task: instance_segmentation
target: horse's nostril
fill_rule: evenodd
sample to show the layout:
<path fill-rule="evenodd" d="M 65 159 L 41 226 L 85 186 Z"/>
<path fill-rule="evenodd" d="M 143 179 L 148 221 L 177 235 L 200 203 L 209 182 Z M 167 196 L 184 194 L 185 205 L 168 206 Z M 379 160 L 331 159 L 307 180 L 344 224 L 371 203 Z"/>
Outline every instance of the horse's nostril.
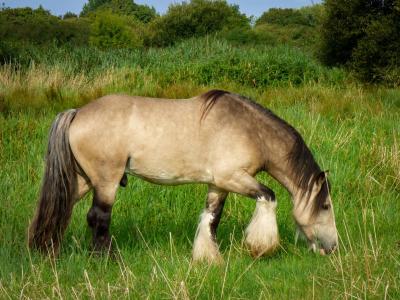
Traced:
<path fill-rule="evenodd" d="M 337 248 L 337 245 L 336 244 L 334 245 L 329 249 L 326 249 L 325 252 L 326 254 L 330 254 L 334 252 Z"/>

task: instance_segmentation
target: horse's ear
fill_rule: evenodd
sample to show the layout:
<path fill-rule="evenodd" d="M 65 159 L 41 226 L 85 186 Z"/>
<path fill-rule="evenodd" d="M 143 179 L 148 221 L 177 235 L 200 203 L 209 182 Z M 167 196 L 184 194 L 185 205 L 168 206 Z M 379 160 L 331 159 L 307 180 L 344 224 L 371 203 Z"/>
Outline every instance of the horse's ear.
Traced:
<path fill-rule="evenodd" d="M 315 187 L 314 187 L 317 192 L 319 192 L 321 190 L 322 186 L 327 179 L 329 171 L 321 171 L 317 176 L 315 182 Z"/>

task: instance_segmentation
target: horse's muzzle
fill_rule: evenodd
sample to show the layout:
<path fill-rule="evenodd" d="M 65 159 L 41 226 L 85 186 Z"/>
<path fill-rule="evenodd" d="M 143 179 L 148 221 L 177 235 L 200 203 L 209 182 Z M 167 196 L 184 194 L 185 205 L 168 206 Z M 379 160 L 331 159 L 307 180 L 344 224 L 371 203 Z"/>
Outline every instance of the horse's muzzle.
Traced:
<path fill-rule="evenodd" d="M 327 255 L 333 253 L 337 248 L 337 244 L 334 245 L 330 248 L 326 249 L 324 248 L 320 248 L 319 253 L 322 255 Z"/>

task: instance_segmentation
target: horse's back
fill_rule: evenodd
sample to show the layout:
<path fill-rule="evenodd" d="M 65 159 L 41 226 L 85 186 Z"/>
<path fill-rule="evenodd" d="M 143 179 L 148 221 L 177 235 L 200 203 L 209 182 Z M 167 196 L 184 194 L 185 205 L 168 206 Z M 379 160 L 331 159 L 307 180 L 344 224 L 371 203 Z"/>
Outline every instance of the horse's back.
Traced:
<path fill-rule="evenodd" d="M 72 151 L 85 172 L 96 173 L 100 167 L 116 169 L 116 175 L 109 175 L 116 177 L 125 170 L 154 182 L 167 183 L 200 182 L 212 182 L 215 172 L 222 168 L 243 168 L 248 167 L 254 169 L 259 166 L 251 166 L 256 153 L 251 146 L 251 140 L 243 130 L 239 120 L 228 120 L 227 104 L 222 103 L 209 112 L 205 120 L 201 120 L 201 113 L 204 102 L 200 97 L 179 100 L 136 97 L 120 95 L 110 95 L 99 99 L 90 103 L 79 110 L 70 128 L 70 137 Z"/>

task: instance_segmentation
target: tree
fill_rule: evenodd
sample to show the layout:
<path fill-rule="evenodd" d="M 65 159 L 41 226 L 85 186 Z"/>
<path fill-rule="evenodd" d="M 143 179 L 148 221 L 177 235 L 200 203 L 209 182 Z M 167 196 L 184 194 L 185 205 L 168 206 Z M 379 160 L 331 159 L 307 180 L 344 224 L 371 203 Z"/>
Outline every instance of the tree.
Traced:
<path fill-rule="evenodd" d="M 393 81 L 388 78 L 389 73 L 395 73 L 400 74 L 400 26 L 400 0 L 372 0 L 368 1 L 358 0 L 326 0 L 325 4 L 326 8 L 326 16 L 323 22 L 321 48 L 321 59 L 328 65 L 345 65 L 354 70 L 361 79 L 371 82 L 388 81 Z"/>
<path fill-rule="evenodd" d="M 78 16 L 74 13 L 69 11 L 67 12 L 63 15 L 63 19 L 65 20 L 66 19 L 77 18 Z"/>
<path fill-rule="evenodd" d="M 91 45 L 102 49 L 113 48 L 137 48 L 142 46 L 143 42 L 141 33 L 142 29 L 140 24 L 125 16 L 118 15 L 109 10 L 104 10 L 96 14 L 94 21 L 91 27 L 90 39 L 89 40 Z"/>
<path fill-rule="evenodd" d="M 288 8 L 283 9 L 281 8 L 272 8 L 262 14 L 260 18 L 256 22 L 256 26 L 264 23 L 281 25 L 283 26 L 295 24 L 298 25 L 313 26 L 316 22 L 315 17 L 311 14 L 303 14 L 301 10 Z"/>
<path fill-rule="evenodd" d="M 203 36 L 212 33 L 226 29 L 231 29 L 237 27 L 241 27 L 250 28 L 249 19 L 239 11 L 239 7 L 235 5 L 230 5 L 224 0 L 192 0 L 189 2 L 183 2 L 180 4 L 175 4 L 170 6 L 166 14 L 156 19 L 151 23 L 150 28 L 151 39 L 150 43 L 160 46 L 169 45 L 175 42 L 186 38 Z"/>
<path fill-rule="evenodd" d="M 25 8 L 17 8 L 13 9 L 7 8 L 1 11 L 0 12 L 0 40 L 12 42 L 23 43 L 29 42 L 38 45 L 44 45 L 53 42 L 57 42 L 58 44 L 69 43 L 82 45 L 87 43 L 88 37 L 88 24 L 84 20 L 74 19 L 61 20 L 61 19 L 55 16 L 51 15 L 49 11 L 45 10 L 41 7 L 37 9 Z"/>
<path fill-rule="evenodd" d="M 81 16 L 87 16 L 92 13 L 92 14 L 103 10 L 109 10 L 116 14 L 127 16 L 131 16 L 144 23 L 148 23 L 157 16 L 156 12 L 154 8 L 146 5 L 140 5 L 135 3 L 131 0 L 89 0 L 89 2 L 85 4 L 81 13 Z"/>
<path fill-rule="evenodd" d="M 93 12 L 102 6 L 110 2 L 110 0 L 89 0 L 88 2 L 84 4 L 81 14 L 81 16 L 85 16 L 89 14 L 91 12 Z"/>
<path fill-rule="evenodd" d="M 267 44 L 271 45 L 284 44 L 294 47 L 299 48 L 312 53 L 316 51 L 316 46 L 319 42 L 319 29 L 324 11 L 324 8 L 322 4 L 318 4 L 310 6 L 304 7 L 298 9 L 289 9 L 273 8 L 263 13 L 259 19 L 257 19 L 253 30 L 257 38 L 251 40 L 257 41 L 262 44 Z"/>

